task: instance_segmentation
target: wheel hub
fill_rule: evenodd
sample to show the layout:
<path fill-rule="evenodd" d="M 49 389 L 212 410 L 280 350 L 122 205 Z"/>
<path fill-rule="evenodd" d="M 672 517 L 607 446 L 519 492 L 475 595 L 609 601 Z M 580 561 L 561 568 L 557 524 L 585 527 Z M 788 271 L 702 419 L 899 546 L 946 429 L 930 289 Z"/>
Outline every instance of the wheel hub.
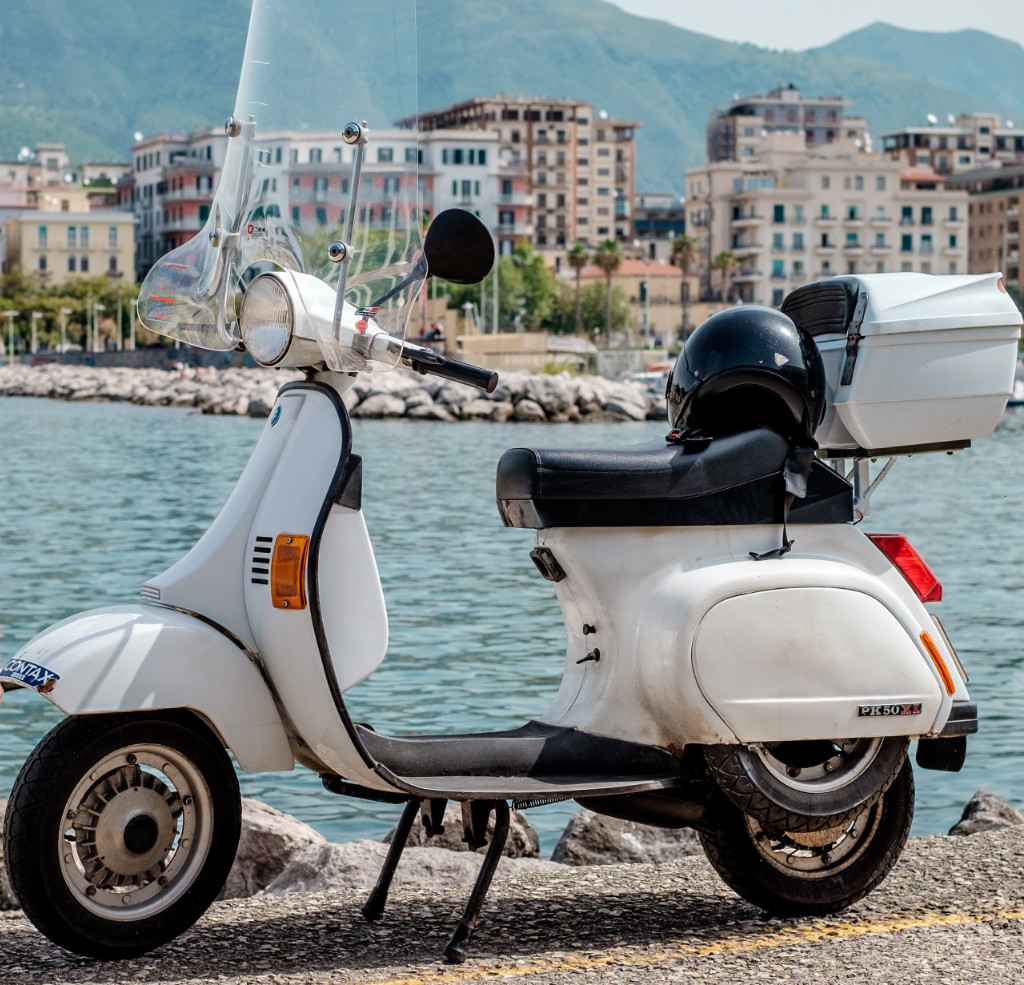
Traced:
<path fill-rule="evenodd" d="M 830 741 L 786 742 L 757 744 L 750 747 L 766 769 L 782 782 L 793 789 L 817 793 L 827 793 L 850 782 L 868 769 L 877 754 L 882 742 L 879 738 L 850 738 Z"/>

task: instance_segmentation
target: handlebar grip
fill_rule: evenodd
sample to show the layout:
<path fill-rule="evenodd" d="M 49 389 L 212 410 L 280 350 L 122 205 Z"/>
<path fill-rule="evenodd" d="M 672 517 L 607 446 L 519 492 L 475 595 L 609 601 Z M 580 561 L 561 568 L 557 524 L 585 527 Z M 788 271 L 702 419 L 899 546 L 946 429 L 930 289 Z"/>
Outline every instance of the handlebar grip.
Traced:
<path fill-rule="evenodd" d="M 493 371 L 444 356 L 425 348 L 408 344 L 402 357 L 417 371 L 427 373 L 476 387 L 490 394 L 494 391 L 498 382 L 498 374 Z"/>

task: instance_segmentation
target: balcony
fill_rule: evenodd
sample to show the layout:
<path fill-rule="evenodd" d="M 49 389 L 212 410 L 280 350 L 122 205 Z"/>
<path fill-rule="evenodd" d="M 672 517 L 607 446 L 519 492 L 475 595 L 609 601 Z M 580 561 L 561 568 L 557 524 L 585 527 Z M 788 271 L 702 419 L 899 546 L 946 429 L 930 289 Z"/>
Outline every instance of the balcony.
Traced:
<path fill-rule="evenodd" d="M 838 220 L 836 216 L 826 215 L 820 215 L 816 217 L 815 222 L 817 226 L 827 226 L 835 224 Z"/>
<path fill-rule="evenodd" d="M 759 254 L 763 249 L 762 245 L 757 243 L 747 243 L 743 244 L 734 245 L 731 250 L 732 254 L 737 260 L 742 258 Z"/>
<path fill-rule="evenodd" d="M 844 254 L 852 256 L 862 255 L 864 247 L 862 243 L 858 241 L 846 241 L 843 245 Z"/>
<path fill-rule="evenodd" d="M 497 228 L 498 235 L 503 236 L 526 237 L 533 237 L 535 229 L 533 223 L 500 223 Z"/>
<path fill-rule="evenodd" d="M 886 216 L 877 216 L 872 217 L 870 221 L 872 226 L 878 227 L 891 225 L 894 222 L 893 217 L 885 215 Z"/>
<path fill-rule="evenodd" d="M 834 254 L 838 248 L 836 243 L 832 242 L 827 242 L 825 243 L 821 243 L 815 246 L 815 252 L 818 254 Z"/>
<path fill-rule="evenodd" d="M 754 283 L 763 280 L 764 274 L 760 271 L 752 269 L 750 270 L 740 270 L 734 273 L 732 279 L 734 283 Z"/>
<path fill-rule="evenodd" d="M 731 224 L 733 228 L 739 228 L 759 225 L 765 222 L 765 216 L 761 215 L 751 215 L 732 217 Z"/>
<path fill-rule="evenodd" d="M 871 247 L 872 252 L 878 254 L 891 252 L 894 245 L 886 241 L 878 242 L 876 241 Z"/>
<path fill-rule="evenodd" d="M 966 218 L 961 216 L 955 217 L 946 217 L 943 221 L 944 226 L 956 227 L 963 227 L 966 223 Z"/>
<path fill-rule="evenodd" d="M 848 215 L 844 217 L 843 222 L 844 226 L 851 228 L 861 228 L 864 224 L 864 220 L 863 216 L 857 215 Z"/>
<path fill-rule="evenodd" d="M 498 200 L 500 204 L 507 205 L 534 206 L 534 197 L 531 193 L 525 192 L 513 192 L 511 193 L 501 193 Z"/>
<path fill-rule="evenodd" d="M 805 215 L 799 214 L 800 215 L 795 215 L 789 219 L 789 225 L 803 226 L 807 224 L 807 219 Z"/>

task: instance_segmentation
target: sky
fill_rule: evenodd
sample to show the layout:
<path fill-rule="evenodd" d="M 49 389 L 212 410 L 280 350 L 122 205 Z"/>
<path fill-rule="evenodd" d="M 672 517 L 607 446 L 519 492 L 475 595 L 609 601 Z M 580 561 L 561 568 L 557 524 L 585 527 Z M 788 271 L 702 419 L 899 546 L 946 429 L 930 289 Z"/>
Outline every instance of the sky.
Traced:
<path fill-rule="evenodd" d="M 1024 2 L 1020 0 L 987 0 L 983 3 L 965 4 L 960 0 L 863 0 L 851 4 L 823 3 L 819 0 L 776 0 L 775 4 L 760 0 L 732 0 L 722 5 L 691 0 L 610 0 L 632 14 L 668 21 L 681 27 L 728 41 L 749 42 L 765 48 L 800 50 L 820 46 L 877 21 L 912 30 L 948 32 L 974 28 L 1024 45 Z"/>

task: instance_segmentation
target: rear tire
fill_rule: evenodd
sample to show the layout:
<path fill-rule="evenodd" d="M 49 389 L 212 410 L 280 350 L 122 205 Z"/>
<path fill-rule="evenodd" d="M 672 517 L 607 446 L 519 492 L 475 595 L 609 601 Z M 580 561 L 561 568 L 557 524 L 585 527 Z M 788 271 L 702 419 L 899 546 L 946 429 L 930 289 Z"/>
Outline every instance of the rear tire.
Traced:
<path fill-rule="evenodd" d="M 888 790 L 851 822 L 818 832 L 795 832 L 764 827 L 719 793 L 709 815 L 716 830 L 698 833 L 705 854 L 722 879 L 743 898 L 776 916 L 824 915 L 840 911 L 865 896 L 883 880 L 899 857 L 906 842 L 913 815 L 914 789 L 912 768 L 906 760 Z"/>
<path fill-rule="evenodd" d="M 42 739 L 22 769 L 12 789 L 5 820 L 5 853 L 12 887 L 30 921 L 53 942 L 82 956 L 118 960 L 143 954 L 177 937 L 203 914 L 221 890 L 234 859 L 239 837 L 241 810 L 238 783 L 229 758 L 213 735 L 196 720 L 118 715 L 67 717 Z"/>

